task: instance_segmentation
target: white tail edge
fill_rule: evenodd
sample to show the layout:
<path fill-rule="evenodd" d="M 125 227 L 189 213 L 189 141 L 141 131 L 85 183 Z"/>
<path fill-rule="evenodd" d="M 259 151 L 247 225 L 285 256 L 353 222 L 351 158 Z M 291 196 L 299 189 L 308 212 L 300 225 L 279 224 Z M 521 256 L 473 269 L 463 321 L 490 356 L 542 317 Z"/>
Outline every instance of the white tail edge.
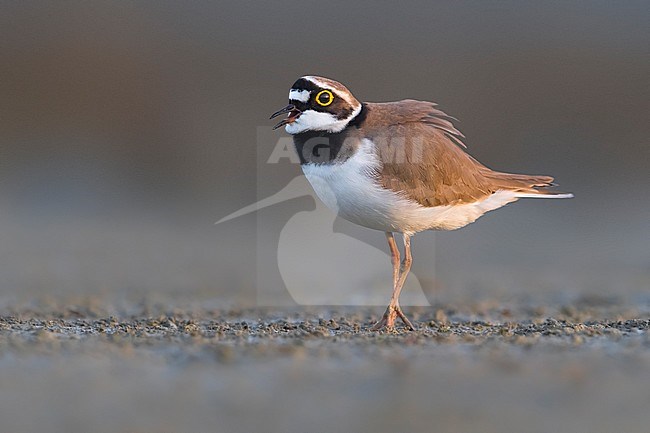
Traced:
<path fill-rule="evenodd" d="M 521 193 L 517 193 L 516 196 L 518 198 L 534 198 L 555 199 L 559 199 L 572 198 L 575 196 L 571 193 L 548 194 L 541 194 Z"/>

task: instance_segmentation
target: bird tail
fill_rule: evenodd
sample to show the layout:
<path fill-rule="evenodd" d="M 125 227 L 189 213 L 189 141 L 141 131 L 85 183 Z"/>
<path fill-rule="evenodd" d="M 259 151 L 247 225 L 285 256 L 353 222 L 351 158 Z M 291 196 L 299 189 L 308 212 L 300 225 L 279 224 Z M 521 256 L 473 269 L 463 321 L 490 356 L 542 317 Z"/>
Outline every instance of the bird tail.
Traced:
<path fill-rule="evenodd" d="M 567 193 L 554 191 L 546 189 L 558 186 L 553 182 L 554 178 L 549 176 L 513 174 L 500 172 L 491 171 L 485 176 L 492 179 L 499 189 L 502 189 L 514 191 L 517 198 L 570 198 L 574 197 L 572 193 Z"/>
<path fill-rule="evenodd" d="M 517 192 L 516 195 L 517 198 L 556 198 L 561 199 L 568 198 L 572 198 L 575 196 L 571 193 L 552 192 L 540 191 L 536 192 L 538 193 L 523 193 Z"/>

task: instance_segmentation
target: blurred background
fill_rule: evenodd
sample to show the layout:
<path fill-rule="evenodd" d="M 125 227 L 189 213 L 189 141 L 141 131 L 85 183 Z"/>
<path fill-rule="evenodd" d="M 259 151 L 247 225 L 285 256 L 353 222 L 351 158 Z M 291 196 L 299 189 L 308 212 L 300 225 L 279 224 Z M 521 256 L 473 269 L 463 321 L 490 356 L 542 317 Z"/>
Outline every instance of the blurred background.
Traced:
<path fill-rule="evenodd" d="M 308 198 L 264 210 L 280 224 L 258 225 L 254 214 L 216 226 L 213 222 L 287 185 L 301 170 L 294 164 L 260 167 L 276 142 L 259 143 L 258 131 L 274 124 L 267 116 L 285 104 L 289 87 L 301 75 L 316 74 L 342 81 L 363 101 L 384 101 L 413 98 L 435 101 L 459 120 L 471 154 L 488 166 L 505 171 L 554 175 L 562 190 L 575 193 L 576 199 L 561 201 L 523 201 L 487 216 L 459 232 L 419 235 L 415 241 L 415 272 L 431 301 L 459 296 L 484 297 L 604 296 L 632 302 L 646 302 L 650 285 L 650 145 L 650 35 L 648 2 L 426 2 L 302 2 L 279 5 L 268 2 L 2 2 L 0 18 L 0 305 L 9 306 L 41 299 L 65 303 L 83 297 L 99 297 L 107 302 L 157 297 L 181 301 L 191 299 L 218 305 L 255 305 L 258 286 L 256 249 L 261 230 L 277 231 L 296 210 L 314 207 Z M 384 250 L 384 236 L 337 219 L 333 228 Z M 319 238 L 307 238 L 304 242 L 317 247 Z"/>
<path fill-rule="evenodd" d="M 608 329 L 597 322 L 647 318 L 650 307 L 650 11 L 649 1 L 409 1 L 212 2 L 208 1 L 64 2 L 3 0 L 0 7 L 0 332 L 0 432 L 342 431 L 431 431 L 532 432 L 548 431 L 647 432 L 650 364 L 647 333 Z M 320 307 L 267 313 L 236 309 L 287 301 L 274 251 L 284 238 L 300 256 L 325 254 L 324 269 L 342 258 L 357 271 L 390 270 L 383 234 L 330 218 L 319 232 L 282 229 L 295 216 L 319 207 L 312 197 L 302 195 L 216 226 L 214 222 L 250 204 L 283 191 L 301 173 L 298 165 L 265 163 L 283 131 L 270 132 L 269 115 L 286 104 L 290 84 L 307 73 L 343 81 L 363 102 L 413 98 L 434 101 L 459 121 L 471 154 L 495 170 L 554 175 L 562 190 L 575 193 L 574 200 L 524 200 L 487 215 L 459 232 L 419 234 L 414 241 L 414 277 L 434 309 L 420 309 L 420 322 L 448 320 L 481 328 L 482 320 L 550 328 L 536 339 L 505 336 L 442 335 L 306 336 L 301 328 L 265 337 L 254 335 L 261 320 L 318 323 L 320 318 L 369 323 L 373 308 L 358 312 Z M 112 335 L 112 316 L 151 325 L 152 333 Z M 302 282 L 335 288 L 354 271 L 333 266 L 337 281 L 303 271 Z M 563 317 L 580 329 L 592 319 L 594 334 L 556 337 Z M 358 283 L 387 302 L 389 279 Z M 331 243 L 332 230 L 361 242 L 347 250 Z M 211 331 L 194 333 L 181 327 L 185 316 Z M 227 338 L 216 331 L 221 325 L 234 329 Z M 95 331 L 79 330 L 78 323 L 95 326 Z M 325 224 L 314 214 L 314 230 Z"/>

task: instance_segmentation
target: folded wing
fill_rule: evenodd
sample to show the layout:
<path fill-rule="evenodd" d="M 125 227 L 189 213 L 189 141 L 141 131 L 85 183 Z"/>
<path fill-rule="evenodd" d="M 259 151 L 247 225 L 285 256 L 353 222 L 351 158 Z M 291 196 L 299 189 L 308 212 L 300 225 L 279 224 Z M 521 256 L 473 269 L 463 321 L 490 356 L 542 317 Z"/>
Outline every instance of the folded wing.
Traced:
<path fill-rule="evenodd" d="M 452 123 L 453 118 L 436 108 L 436 104 L 422 101 L 406 100 L 392 103 L 367 103 L 368 116 L 364 125 L 376 147 L 383 165 L 378 178 L 384 186 L 428 207 L 470 203 L 482 200 L 498 191 L 506 190 L 516 192 L 517 197 L 568 197 L 571 195 L 552 192 L 544 189 L 554 186 L 552 177 L 548 176 L 513 174 L 494 171 L 486 167 L 464 151 L 463 135 Z"/>

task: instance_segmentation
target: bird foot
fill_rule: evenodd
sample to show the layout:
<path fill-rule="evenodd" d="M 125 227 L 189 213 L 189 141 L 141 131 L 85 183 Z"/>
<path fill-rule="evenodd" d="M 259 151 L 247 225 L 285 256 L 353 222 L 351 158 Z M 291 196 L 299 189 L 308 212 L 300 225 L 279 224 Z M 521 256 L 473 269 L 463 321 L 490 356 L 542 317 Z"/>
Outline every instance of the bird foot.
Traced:
<path fill-rule="evenodd" d="M 399 305 L 389 305 L 384 314 L 381 320 L 371 327 L 370 330 L 374 331 L 385 330 L 389 331 L 395 329 L 395 322 L 398 316 L 409 330 L 414 331 L 415 328 L 403 312 Z"/>

